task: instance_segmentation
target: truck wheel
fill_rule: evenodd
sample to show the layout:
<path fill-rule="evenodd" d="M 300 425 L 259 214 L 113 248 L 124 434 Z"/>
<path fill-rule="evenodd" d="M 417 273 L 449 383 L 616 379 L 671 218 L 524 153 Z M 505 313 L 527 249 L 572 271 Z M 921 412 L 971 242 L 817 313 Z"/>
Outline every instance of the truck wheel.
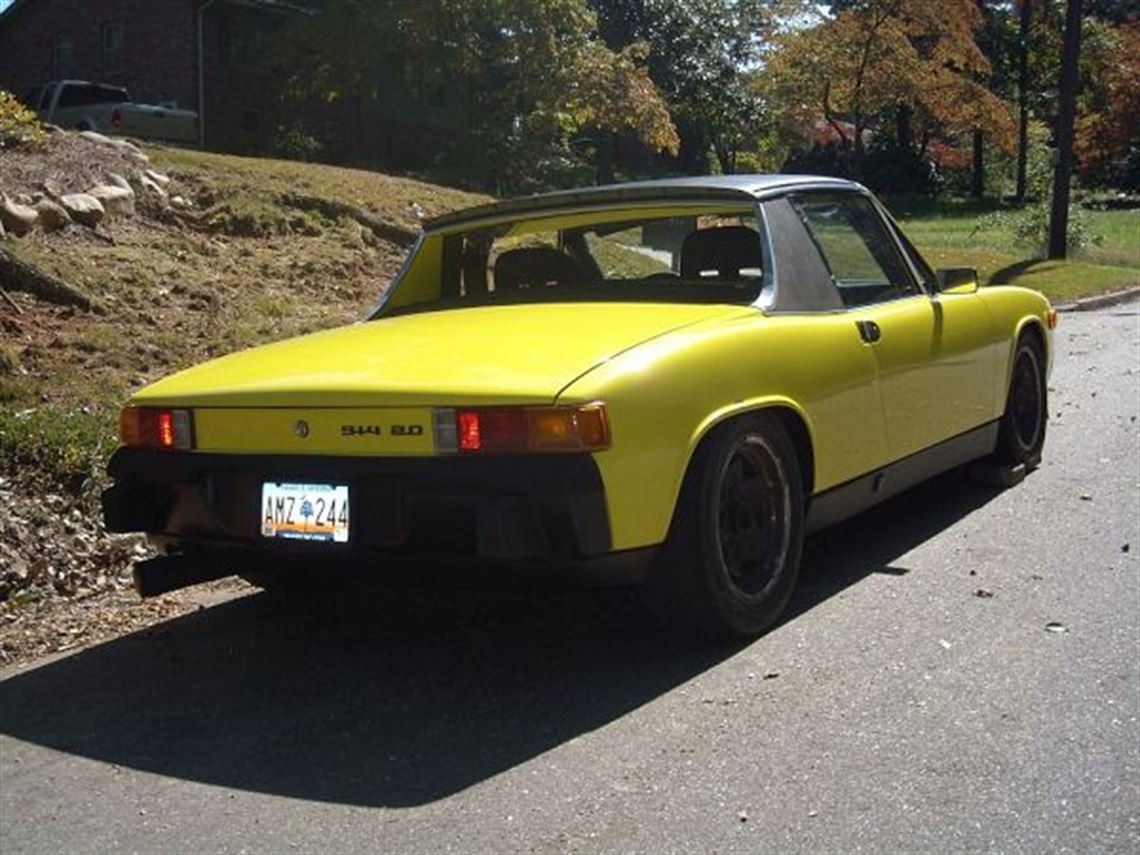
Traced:
<path fill-rule="evenodd" d="M 724 425 L 701 446 L 689 467 L 668 538 L 642 590 L 644 601 L 658 616 L 681 621 L 702 632 L 724 636 L 747 637 L 759 635 L 776 621 L 789 600 L 797 580 L 803 542 L 804 492 L 797 454 L 783 426 L 773 415 L 761 413 Z"/>

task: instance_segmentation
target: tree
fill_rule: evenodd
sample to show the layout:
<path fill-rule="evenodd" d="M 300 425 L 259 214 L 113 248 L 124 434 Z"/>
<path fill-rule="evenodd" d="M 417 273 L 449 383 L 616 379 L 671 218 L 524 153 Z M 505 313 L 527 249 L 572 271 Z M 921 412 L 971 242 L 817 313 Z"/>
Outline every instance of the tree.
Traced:
<path fill-rule="evenodd" d="M 379 99 L 379 75 L 414 77 L 417 88 L 426 92 L 446 89 L 461 101 L 467 125 L 459 133 L 435 142 L 436 154 L 460 159 L 463 173 L 480 177 L 477 183 L 498 193 L 525 189 L 548 158 L 571 154 L 573 140 L 592 129 L 628 132 L 655 151 L 677 152 L 678 138 L 666 104 L 644 68 L 645 48 L 633 44 L 623 51 L 610 51 L 598 37 L 596 18 L 583 0 L 327 0 L 318 14 L 284 29 L 273 45 L 272 62 L 288 73 L 288 92 L 302 97 Z"/>
<path fill-rule="evenodd" d="M 641 42 L 648 46 L 647 72 L 667 100 L 681 135 L 682 167 L 689 172 L 706 172 L 708 150 L 711 146 L 722 172 L 734 172 L 738 150 L 756 130 L 761 116 L 761 102 L 751 82 L 751 71 L 759 60 L 763 37 L 773 23 L 772 3 L 761 0 L 589 0 L 599 19 L 599 29 L 610 49 L 619 50 Z"/>
<path fill-rule="evenodd" d="M 1087 183 L 1113 183 L 1140 190 L 1140 175 L 1135 164 L 1140 158 L 1140 17 L 1111 30 L 1113 42 L 1111 53 L 1095 74 L 1094 91 L 1085 97 L 1076 126 L 1075 148 L 1080 176 Z M 1133 174 L 1126 173 L 1130 157 L 1133 162 Z M 1086 42 L 1082 47 L 1082 55 L 1088 54 Z"/>
<path fill-rule="evenodd" d="M 1082 12 L 1082 0 L 1068 0 L 1065 29 L 1059 116 L 1057 134 L 1058 159 L 1054 180 L 1049 236 L 1048 256 L 1052 259 L 1065 259 L 1067 251 L 1068 210 L 1073 161 L 1074 116 L 1077 96 Z"/>
<path fill-rule="evenodd" d="M 796 121 L 806 128 L 823 119 L 849 153 L 853 173 L 858 174 L 870 129 L 882 130 L 888 122 L 905 120 L 906 132 L 897 132 L 901 142 L 910 147 L 918 133 L 920 150 L 935 135 L 971 135 L 981 128 L 1000 145 L 1012 148 L 1013 124 L 1008 105 L 980 82 L 990 72 L 990 63 L 974 39 L 983 17 L 973 0 L 850 0 L 834 5 L 835 15 L 826 15 L 814 26 L 786 31 L 769 57 L 765 71 L 766 91 Z"/>

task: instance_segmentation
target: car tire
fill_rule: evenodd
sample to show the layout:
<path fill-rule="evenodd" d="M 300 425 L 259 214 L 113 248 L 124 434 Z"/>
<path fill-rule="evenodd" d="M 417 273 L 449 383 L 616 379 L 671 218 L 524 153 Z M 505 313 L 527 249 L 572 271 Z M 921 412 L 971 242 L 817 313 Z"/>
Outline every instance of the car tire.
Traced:
<path fill-rule="evenodd" d="M 668 537 L 641 591 L 644 603 L 659 617 L 672 623 L 680 621 L 699 632 L 721 636 L 755 637 L 771 626 L 780 616 L 790 597 L 798 577 L 804 532 L 804 490 L 797 453 L 779 418 L 762 412 L 721 426 L 699 447 L 688 469 Z"/>
<path fill-rule="evenodd" d="M 1044 370 L 1045 356 L 1038 341 L 1032 335 L 1023 335 L 1018 341 L 1014 356 L 1006 405 L 1001 421 L 995 457 L 999 462 L 1009 465 L 1025 464 L 1032 467 L 1039 461 L 1045 438 L 1048 414 L 1047 405 L 1047 387 Z"/>

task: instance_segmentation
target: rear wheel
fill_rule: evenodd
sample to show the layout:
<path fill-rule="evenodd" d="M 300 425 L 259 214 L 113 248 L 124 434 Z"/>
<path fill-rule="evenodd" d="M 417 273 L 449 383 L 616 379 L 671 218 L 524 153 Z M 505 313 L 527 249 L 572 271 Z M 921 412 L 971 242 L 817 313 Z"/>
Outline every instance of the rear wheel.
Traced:
<path fill-rule="evenodd" d="M 1047 419 L 1047 389 L 1044 373 L 1044 355 L 1038 342 L 1031 336 L 1021 336 L 1015 352 L 1006 407 L 1001 422 L 996 456 L 1000 462 L 1011 464 L 1035 464 L 1039 458 L 1045 439 Z"/>
<path fill-rule="evenodd" d="M 803 539 L 804 494 L 797 454 L 782 424 L 772 414 L 757 414 L 722 427 L 698 449 L 685 480 L 669 535 L 643 590 L 643 597 L 652 611 L 671 620 L 681 620 L 701 631 L 720 635 L 755 636 L 776 621 L 791 595 L 798 575 Z"/>

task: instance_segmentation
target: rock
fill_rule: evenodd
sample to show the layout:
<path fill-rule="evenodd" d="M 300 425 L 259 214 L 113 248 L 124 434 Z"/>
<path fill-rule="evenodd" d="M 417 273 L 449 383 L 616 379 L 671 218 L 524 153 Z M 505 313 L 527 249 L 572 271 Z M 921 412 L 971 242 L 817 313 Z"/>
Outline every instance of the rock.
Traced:
<path fill-rule="evenodd" d="M 188 209 L 193 207 L 193 203 L 178 194 L 170 199 L 172 205 L 181 208 Z"/>
<path fill-rule="evenodd" d="M 15 202 L 4 196 L 0 201 L 0 221 L 9 232 L 16 236 L 22 236 L 33 230 L 37 222 L 38 214 L 34 208 Z"/>
<path fill-rule="evenodd" d="M 133 216 L 135 212 L 135 195 L 133 190 L 111 185 L 103 185 L 90 189 L 87 194 L 101 202 L 108 216 Z"/>
<path fill-rule="evenodd" d="M 149 169 L 144 171 L 143 175 L 155 183 L 164 187 L 168 186 L 171 181 L 170 177 L 158 172 L 154 170 Z"/>
<path fill-rule="evenodd" d="M 93 131 L 80 131 L 78 136 L 94 144 L 122 151 L 143 162 L 149 163 L 149 157 L 134 144 L 125 140 L 114 139 Z"/>
<path fill-rule="evenodd" d="M 125 140 L 112 140 L 114 146 L 120 150 L 131 155 L 137 160 L 144 163 L 149 163 L 149 157 L 136 145 Z"/>
<path fill-rule="evenodd" d="M 127 179 L 122 176 L 115 173 L 108 173 L 107 178 L 107 185 L 116 186 L 131 191 L 133 195 L 134 190 Z"/>
<path fill-rule="evenodd" d="M 41 228 L 47 232 L 52 232 L 64 227 L 70 223 L 70 216 L 65 208 L 48 198 L 43 198 L 35 206 Z"/>
<path fill-rule="evenodd" d="M 49 134 L 59 134 L 66 133 L 65 129 L 58 125 L 53 123 L 43 123 L 42 128 Z"/>
<path fill-rule="evenodd" d="M 102 203 L 96 198 L 87 194 L 72 194 L 61 197 L 60 203 L 68 212 L 72 220 L 86 226 L 93 228 L 101 222 L 106 215 L 106 211 Z"/>
<path fill-rule="evenodd" d="M 42 182 L 41 187 L 44 193 L 48 198 L 57 199 L 62 195 L 62 189 L 60 184 L 53 179 L 49 178 Z"/>
<path fill-rule="evenodd" d="M 150 178 L 148 174 L 145 173 L 138 178 L 141 189 L 147 193 L 157 197 L 163 200 L 167 199 L 168 194 L 164 186 Z"/>
<path fill-rule="evenodd" d="M 94 131 L 86 130 L 79 132 L 78 136 L 81 138 L 98 145 L 109 146 L 114 146 L 115 142 L 108 137 Z"/>
<path fill-rule="evenodd" d="M 3 224 L 2 218 L 0 221 L 0 241 L 6 237 L 6 230 Z"/>

